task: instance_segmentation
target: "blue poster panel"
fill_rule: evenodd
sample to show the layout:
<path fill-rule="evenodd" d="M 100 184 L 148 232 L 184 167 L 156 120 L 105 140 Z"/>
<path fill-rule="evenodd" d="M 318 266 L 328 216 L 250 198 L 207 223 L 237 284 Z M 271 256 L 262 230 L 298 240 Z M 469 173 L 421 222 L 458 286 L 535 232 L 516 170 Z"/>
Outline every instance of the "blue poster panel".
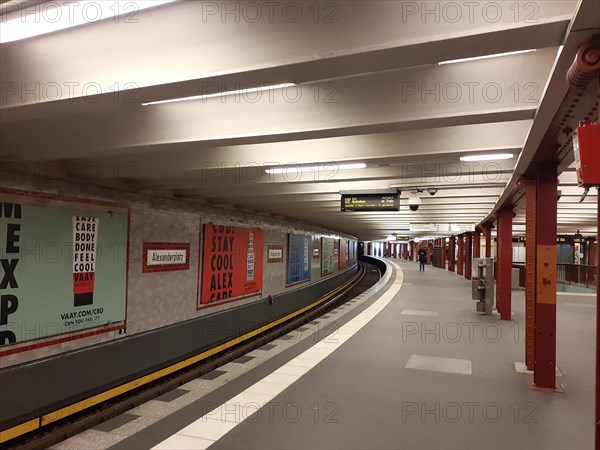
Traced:
<path fill-rule="evenodd" d="M 287 285 L 298 283 L 303 281 L 310 280 L 311 272 L 311 237 L 307 235 L 300 235 L 289 233 L 288 236 L 288 247 L 287 270 Z"/>

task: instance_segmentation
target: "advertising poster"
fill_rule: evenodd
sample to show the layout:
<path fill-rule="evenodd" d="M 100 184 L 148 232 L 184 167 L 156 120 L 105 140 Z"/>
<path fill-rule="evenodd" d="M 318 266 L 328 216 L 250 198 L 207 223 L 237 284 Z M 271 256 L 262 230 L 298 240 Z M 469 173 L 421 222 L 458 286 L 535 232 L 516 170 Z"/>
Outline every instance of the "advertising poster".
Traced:
<path fill-rule="evenodd" d="M 287 272 L 287 284 L 289 285 L 308 280 L 310 280 L 311 272 L 311 257 L 310 253 L 312 249 L 311 240 L 311 236 L 305 235 L 290 234 L 288 236 L 288 249 Z"/>
<path fill-rule="evenodd" d="M 342 238 L 339 242 L 339 269 L 342 270 L 347 268 L 348 266 L 348 240 Z"/>
<path fill-rule="evenodd" d="M 332 274 L 334 271 L 335 254 L 336 240 L 333 238 L 329 238 L 323 237 L 321 240 L 322 253 L 321 260 L 321 274 L 324 275 Z"/>
<path fill-rule="evenodd" d="M 200 306 L 238 297 L 244 297 L 261 293 L 263 286 L 263 268 L 264 234 L 263 230 L 255 228 L 246 228 L 218 225 L 204 224 L 202 283 Z"/>
<path fill-rule="evenodd" d="M 93 211 L 90 205 L 71 202 L 60 202 L 60 207 L 50 207 L 16 202 L 13 198 L 10 202 L 0 202 L 0 257 L 1 261 L 0 346 L 24 342 L 121 322 L 126 318 L 127 237 L 128 227 L 127 210 L 123 208 L 122 213 Z"/>

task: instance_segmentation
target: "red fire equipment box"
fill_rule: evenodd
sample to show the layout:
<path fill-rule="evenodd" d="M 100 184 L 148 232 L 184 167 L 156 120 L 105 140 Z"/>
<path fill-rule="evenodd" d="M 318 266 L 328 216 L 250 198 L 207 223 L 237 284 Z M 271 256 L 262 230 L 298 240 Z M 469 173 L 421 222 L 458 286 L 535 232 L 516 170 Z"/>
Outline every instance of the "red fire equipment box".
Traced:
<path fill-rule="evenodd" d="M 600 186 L 600 124 L 593 124 L 589 121 L 581 121 L 573 137 L 573 145 L 577 176 L 579 186 L 589 187 L 592 186 Z"/>

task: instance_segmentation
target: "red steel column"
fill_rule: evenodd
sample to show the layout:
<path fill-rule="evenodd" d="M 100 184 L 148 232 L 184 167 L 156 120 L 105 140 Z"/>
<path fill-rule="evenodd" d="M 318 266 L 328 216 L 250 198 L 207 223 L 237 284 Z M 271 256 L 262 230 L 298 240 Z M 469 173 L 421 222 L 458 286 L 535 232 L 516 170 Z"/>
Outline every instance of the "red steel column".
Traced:
<path fill-rule="evenodd" d="M 465 262 L 464 275 L 467 280 L 471 280 L 472 278 L 472 236 L 473 236 L 472 232 L 466 232 L 465 257 Z"/>
<path fill-rule="evenodd" d="M 492 227 L 489 223 L 484 229 L 486 243 L 485 256 L 487 258 L 491 258 L 492 238 L 491 229 L 492 231 Z"/>
<path fill-rule="evenodd" d="M 451 235 L 449 243 L 448 268 L 449 271 L 454 272 L 455 270 L 455 244 L 456 246 L 455 237 Z"/>
<path fill-rule="evenodd" d="M 505 209 L 498 211 L 497 218 L 498 225 L 497 228 L 498 237 L 497 260 L 497 304 L 502 320 L 511 320 L 511 286 L 512 264 L 512 221 L 514 214 L 512 210 Z"/>
<path fill-rule="evenodd" d="M 600 251 L 596 251 L 596 258 L 589 263 L 596 263 L 596 284 L 597 296 L 596 300 L 597 304 L 596 313 L 596 376 L 595 399 L 595 448 L 600 449 L 600 256 Z M 600 244 L 600 188 L 597 193 L 598 197 L 597 237 L 596 241 Z"/>
<path fill-rule="evenodd" d="M 445 238 L 441 238 L 441 268 L 445 269 L 446 267 L 446 242 Z"/>
<path fill-rule="evenodd" d="M 464 254 L 463 243 L 463 235 L 461 234 L 457 236 L 458 238 L 458 244 L 457 273 L 459 275 L 463 275 L 464 273 L 464 257 L 463 259 Z"/>
<path fill-rule="evenodd" d="M 477 227 L 476 226 L 473 236 L 473 258 L 480 258 L 481 256 L 481 228 Z"/>
<path fill-rule="evenodd" d="M 525 352 L 525 363 L 528 370 L 534 370 L 535 338 L 535 315 L 536 293 L 536 261 L 537 257 L 536 252 L 536 216 L 537 206 L 536 181 L 525 181 L 526 195 L 526 278 L 525 300 L 526 304 L 526 329 Z"/>
<path fill-rule="evenodd" d="M 556 242 L 557 228 L 557 163 L 543 163 L 536 167 L 537 184 L 536 188 L 537 197 L 545 200 L 537 202 L 536 219 L 536 251 L 537 255 L 536 268 L 535 340 L 534 373 L 534 385 L 539 388 L 556 389 L 555 373 L 556 357 L 556 288 L 557 254 Z"/>

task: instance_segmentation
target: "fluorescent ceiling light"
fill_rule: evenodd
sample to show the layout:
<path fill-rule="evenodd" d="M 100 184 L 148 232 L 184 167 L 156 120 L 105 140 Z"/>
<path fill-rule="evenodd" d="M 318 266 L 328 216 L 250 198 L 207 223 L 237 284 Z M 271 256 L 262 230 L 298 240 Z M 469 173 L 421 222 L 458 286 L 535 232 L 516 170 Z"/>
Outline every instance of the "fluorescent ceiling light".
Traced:
<path fill-rule="evenodd" d="M 161 104 L 178 102 L 196 100 L 201 100 L 218 97 L 224 97 L 232 95 L 242 95 L 269 90 L 281 89 L 296 86 L 296 83 L 280 83 L 282 84 L 267 85 L 247 88 L 229 91 L 185 97 L 165 100 L 143 103 L 142 106 Z"/>
<path fill-rule="evenodd" d="M 511 159 L 515 156 L 513 154 L 509 154 L 499 153 L 500 154 L 495 154 L 473 155 L 460 157 L 460 161 L 467 162 L 480 161 L 503 160 L 507 159 Z"/>
<path fill-rule="evenodd" d="M 264 170 L 270 174 L 283 174 L 294 173 L 298 171 L 304 172 L 325 171 L 349 170 L 354 169 L 362 169 L 367 167 L 365 163 L 356 163 L 340 164 L 332 163 L 317 166 L 313 165 L 299 165 L 291 164 L 280 167 Z"/>
<path fill-rule="evenodd" d="M 107 19 L 111 19 L 116 22 L 120 21 L 124 23 L 138 21 L 134 14 L 142 10 L 172 2 L 175 0 L 129 0 L 125 2 L 118 2 L 82 0 L 76 1 L 39 3 L 13 12 L 9 12 L 2 17 L 0 37 L 0 43 L 11 42 L 45 34 Z M 116 19 L 121 15 L 122 19 Z"/>
<path fill-rule="evenodd" d="M 444 61 L 438 63 L 438 65 L 457 63 L 462 62 L 478 60 L 499 57 L 513 55 L 531 52 L 535 51 L 537 49 L 528 49 L 530 50 L 525 50 L 509 52 L 481 56 Z"/>

